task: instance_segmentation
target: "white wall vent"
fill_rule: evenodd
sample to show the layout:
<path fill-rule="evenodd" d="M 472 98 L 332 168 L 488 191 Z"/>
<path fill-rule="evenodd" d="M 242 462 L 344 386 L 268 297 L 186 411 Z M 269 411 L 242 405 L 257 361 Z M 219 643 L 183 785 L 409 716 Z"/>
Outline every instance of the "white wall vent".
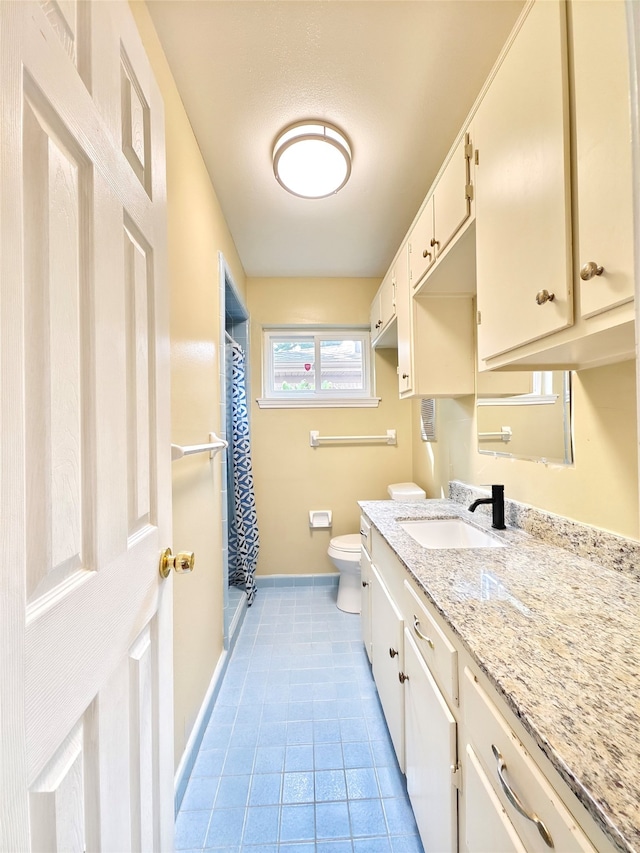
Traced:
<path fill-rule="evenodd" d="M 421 399 L 420 415 L 421 427 L 421 436 L 423 441 L 436 441 L 436 402 L 434 398 Z"/>

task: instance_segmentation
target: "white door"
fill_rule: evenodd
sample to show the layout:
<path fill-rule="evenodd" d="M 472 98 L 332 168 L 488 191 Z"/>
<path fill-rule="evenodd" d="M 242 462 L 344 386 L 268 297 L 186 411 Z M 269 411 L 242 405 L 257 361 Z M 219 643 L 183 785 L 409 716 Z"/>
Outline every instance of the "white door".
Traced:
<path fill-rule="evenodd" d="M 158 555 L 170 541 L 170 481 L 164 136 L 162 103 L 126 2 L 41 1 L 0 3 L 0 326 L 0 493 L 2 570 L 0 576 L 0 851 L 164 850 L 172 847 L 173 804 L 171 644 L 171 579 L 159 580 Z"/>

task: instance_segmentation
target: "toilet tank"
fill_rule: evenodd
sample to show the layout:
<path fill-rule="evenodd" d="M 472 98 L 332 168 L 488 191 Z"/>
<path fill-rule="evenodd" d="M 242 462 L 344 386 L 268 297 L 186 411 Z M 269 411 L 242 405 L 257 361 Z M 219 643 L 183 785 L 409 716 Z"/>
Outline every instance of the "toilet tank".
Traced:
<path fill-rule="evenodd" d="M 403 501 L 414 501 L 426 499 L 426 492 L 413 482 L 393 483 L 388 486 L 388 492 L 392 500 Z"/>

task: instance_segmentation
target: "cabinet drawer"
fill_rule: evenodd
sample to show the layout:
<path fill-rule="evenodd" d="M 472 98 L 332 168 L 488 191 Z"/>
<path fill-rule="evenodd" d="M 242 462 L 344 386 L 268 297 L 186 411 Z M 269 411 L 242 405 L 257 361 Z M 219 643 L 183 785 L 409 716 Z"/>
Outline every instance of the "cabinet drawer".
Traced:
<path fill-rule="evenodd" d="M 458 704 L 458 658 L 456 650 L 441 630 L 409 583 L 405 580 L 404 585 L 408 594 L 407 599 L 410 610 L 407 614 L 411 635 L 435 679 L 444 693 L 453 703 Z"/>
<path fill-rule="evenodd" d="M 594 853 L 594 849 L 558 796 L 546 780 L 502 715 L 469 670 L 465 667 L 462 685 L 462 701 L 466 740 L 470 740 L 501 803 L 528 851 L 543 851 L 547 853 L 551 849 L 565 853 L 583 852 Z M 531 818 L 525 817 L 512 802 L 516 798 Z M 548 833 L 550 844 L 543 839 L 544 832 Z"/>

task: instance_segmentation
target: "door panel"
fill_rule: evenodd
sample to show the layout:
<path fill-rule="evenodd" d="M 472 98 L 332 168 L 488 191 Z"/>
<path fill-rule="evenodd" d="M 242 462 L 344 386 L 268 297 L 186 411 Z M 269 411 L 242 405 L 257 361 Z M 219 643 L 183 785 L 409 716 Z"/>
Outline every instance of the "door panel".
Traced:
<path fill-rule="evenodd" d="M 0 377 L 0 497 L 2 547 L 8 564 L 0 586 L 0 674 L 3 685 L 0 710 L 0 850 L 171 850 L 173 829 L 171 651 L 171 578 L 162 583 L 158 571 L 159 552 L 170 543 L 170 480 L 163 106 L 126 2 L 97 3 L 43 2 L 0 4 L 1 121 L 0 200 Z M 126 61 L 128 90 L 117 73 Z"/>

